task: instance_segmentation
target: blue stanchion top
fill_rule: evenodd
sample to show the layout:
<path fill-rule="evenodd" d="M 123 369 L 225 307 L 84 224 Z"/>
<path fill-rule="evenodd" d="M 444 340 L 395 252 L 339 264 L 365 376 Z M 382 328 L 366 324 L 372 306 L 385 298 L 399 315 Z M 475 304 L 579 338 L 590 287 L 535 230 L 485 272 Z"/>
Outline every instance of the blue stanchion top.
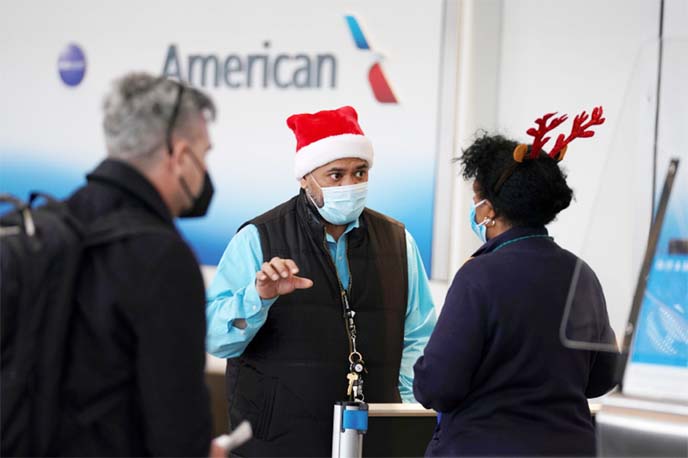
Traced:
<path fill-rule="evenodd" d="M 343 414 L 343 418 L 342 425 L 343 429 L 352 429 L 360 431 L 367 431 L 368 427 L 368 410 L 344 410 Z"/>

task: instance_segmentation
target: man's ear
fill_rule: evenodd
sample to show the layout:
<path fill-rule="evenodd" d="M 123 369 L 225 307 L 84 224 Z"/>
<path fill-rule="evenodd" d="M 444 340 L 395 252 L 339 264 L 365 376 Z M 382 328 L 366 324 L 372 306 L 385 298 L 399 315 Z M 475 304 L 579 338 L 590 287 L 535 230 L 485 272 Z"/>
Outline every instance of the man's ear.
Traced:
<path fill-rule="evenodd" d="M 172 150 L 170 159 L 171 159 L 170 163 L 172 164 L 174 170 L 180 173 L 185 161 L 190 160 L 184 153 L 189 147 L 188 141 L 182 138 L 177 138 L 172 143 Z"/>
<path fill-rule="evenodd" d="M 307 185 L 306 175 L 300 179 L 300 186 L 302 189 L 306 189 Z"/>

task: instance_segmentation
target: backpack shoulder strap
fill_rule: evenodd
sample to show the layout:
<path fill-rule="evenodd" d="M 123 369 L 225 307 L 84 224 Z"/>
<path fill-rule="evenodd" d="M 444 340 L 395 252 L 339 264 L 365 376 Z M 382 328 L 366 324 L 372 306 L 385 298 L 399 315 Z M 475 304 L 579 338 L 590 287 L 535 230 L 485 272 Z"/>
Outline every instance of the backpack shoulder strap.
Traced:
<path fill-rule="evenodd" d="M 124 208 L 102 217 L 98 219 L 88 227 L 84 242 L 84 247 L 92 247 L 109 243 L 119 240 L 146 234 L 164 234 L 172 232 L 174 230 L 160 224 L 155 218 L 144 212 L 136 209 L 128 208 Z"/>

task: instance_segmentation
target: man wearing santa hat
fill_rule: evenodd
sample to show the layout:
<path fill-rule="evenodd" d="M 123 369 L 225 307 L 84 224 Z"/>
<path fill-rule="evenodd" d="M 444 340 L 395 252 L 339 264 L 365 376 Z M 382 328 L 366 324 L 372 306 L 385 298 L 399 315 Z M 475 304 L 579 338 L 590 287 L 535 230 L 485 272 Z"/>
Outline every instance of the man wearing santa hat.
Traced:
<path fill-rule="evenodd" d="M 365 207 L 369 173 L 373 165 L 373 146 L 360 128 L 355 110 L 350 106 L 288 117 L 287 123 L 297 138 L 295 176 L 301 187 L 299 195 L 244 224 L 230 242 L 220 262 L 215 279 L 208 290 L 207 311 L 207 351 L 227 360 L 227 388 L 230 422 L 233 426 L 244 419 L 250 420 L 255 438 L 237 452 L 242 456 L 323 456 L 331 454 L 333 404 L 338 401 L 359 400 L 374 403 L 415 402 L 412 392 L 413 365 L 424 349 L 436 319 L 428 282 L 416 243 L 401 223 Z"/>

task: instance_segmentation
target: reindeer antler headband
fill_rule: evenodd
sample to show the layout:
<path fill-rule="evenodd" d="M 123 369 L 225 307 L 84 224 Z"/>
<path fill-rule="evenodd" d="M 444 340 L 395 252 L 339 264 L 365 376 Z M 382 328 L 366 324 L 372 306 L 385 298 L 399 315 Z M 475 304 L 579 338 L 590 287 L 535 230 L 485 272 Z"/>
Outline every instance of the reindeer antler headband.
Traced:
<path fill-rule="evenodd" d="M 526 133 L 534 138 L 529 154 L 527 144 L 518 144 L 513 152 L 514 163 L 502 173 L 494 188 L 496 195 L 503 185 L 513 173 L 519 164 L 527 160 L 535 160 L 539 158 L 543 147 L 551 138 L 545 135 L 563 123 L 569 118 L 566 114 L 559 117 L 553 118 L 557 113 L 553 111 L 535 120 L 537 128 L 530 127 Z M 547 156 L 558 161 L 563 160 L 570 142 L 576 138 L 586 138 L 594 136 L 594 131 L 588 130 L 593 126 L 603 124 L 606 119 L 602 117 L 603 113 L 603 106 L 594 107 L 591 116 L 585 111 L 575 116 L 570 135 L 559 134 L 554 146 Z"/>

